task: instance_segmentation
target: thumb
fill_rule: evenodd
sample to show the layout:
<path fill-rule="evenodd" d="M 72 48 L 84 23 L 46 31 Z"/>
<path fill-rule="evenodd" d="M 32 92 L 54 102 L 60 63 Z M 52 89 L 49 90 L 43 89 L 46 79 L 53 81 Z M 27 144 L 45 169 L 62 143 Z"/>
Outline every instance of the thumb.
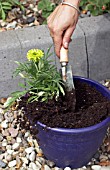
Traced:
<path fill-rule="evenodd" d="M 63 38 L 63 44 L 64 48 L 68 48 L 69 44 L 71 40 L 71 38 L 72 34 L 74 30 L 71 26 L 71 28 L 68 28 L 65 32 Z"/>

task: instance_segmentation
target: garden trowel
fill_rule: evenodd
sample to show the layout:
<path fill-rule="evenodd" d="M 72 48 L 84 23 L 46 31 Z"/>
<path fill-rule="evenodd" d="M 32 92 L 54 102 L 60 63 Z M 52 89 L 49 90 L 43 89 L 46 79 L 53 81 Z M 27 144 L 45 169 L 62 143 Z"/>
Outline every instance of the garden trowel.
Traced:
<path fill-rule="evenodd" d="M 61 72 L 62 78 L 65 84 L 65 86 L 67 89 L 67 91 L 73 91 L 71 90 L 75 89 L 73 79 L 73 77 L 71 65 L 69 65 L 68 60 L 68 49 L 65 49 L 62 45 L 60 52 L 60 58 L 61 68 Z"/>

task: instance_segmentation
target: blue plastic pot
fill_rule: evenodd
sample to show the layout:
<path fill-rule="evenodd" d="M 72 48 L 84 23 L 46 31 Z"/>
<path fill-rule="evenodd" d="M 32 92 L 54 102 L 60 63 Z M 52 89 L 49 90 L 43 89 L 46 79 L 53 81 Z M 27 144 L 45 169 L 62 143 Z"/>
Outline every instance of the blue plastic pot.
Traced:
<path fill-rule="evenodd" d="M 55 128 L 47 127 L 43 124 L 39 122 L 37 122 L 37 126 L 39 131 L 38 136 L 41 148 L 46 158 L 55 162 L 56 166 L 63 168 L 67 166 L 71 167 L 72 168 L 78 168 L 83 166 L 87 164 L 91 159 L 101 145 L 106 134 L 108 126 L 109 126 L 110 118 L 106 118 L 106 119 L 102 121 L 102 122 L 90 127 L 75 129 Z M 80 80 L 89 84 L 94 87 L 110 100 L 110 91 L 105 87 L 96 81 L 81 77 L 74 77 L 75 80 Z"/>

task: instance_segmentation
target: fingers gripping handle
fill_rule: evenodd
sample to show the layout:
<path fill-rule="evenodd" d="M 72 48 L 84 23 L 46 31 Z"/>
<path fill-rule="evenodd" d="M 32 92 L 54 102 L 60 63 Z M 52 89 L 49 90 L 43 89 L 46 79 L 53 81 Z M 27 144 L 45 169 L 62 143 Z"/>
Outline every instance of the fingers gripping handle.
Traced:
<path fill-rule="evenodd" d="M 64 63 L 62 62 L 68 63 L 68 49 L 65 49 L 62 45 L 60 52 L 60 63 Z"/>

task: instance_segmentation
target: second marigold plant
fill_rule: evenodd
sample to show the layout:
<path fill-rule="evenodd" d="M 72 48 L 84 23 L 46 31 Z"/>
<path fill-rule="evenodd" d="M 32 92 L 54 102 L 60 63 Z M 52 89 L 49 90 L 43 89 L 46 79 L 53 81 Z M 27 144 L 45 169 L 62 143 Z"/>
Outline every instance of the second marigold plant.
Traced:
<path fill-rule="evenodd" d="M 10 98 L 9 98 L 5 104 L 5 107 L 7 107 L 11 105 L 18 99 L 23 96 L 27 94 L 30 96 L 28 100 L 28 102 L 39 101 L 43 102 L 47 102 L 48 100 L 53 98 L 54 97 L 57 101 L 60 94 L 66 95 L 65 94 L 64 88 L 64 84 L 63 82 L 60 74 L 57 70 L 55 66 L 55 65 L 52 64 L 52 60 L 49 60 L 50 55 L 51 57 L 50 50 L 49 48 L 46 54 L 42 50 L 38 49 L 32 49 L 30 50 L 29 50 L 26 57 L 29 60 L 23 63 L 16 61 L 16 62 L 18 66 L 14 73 L 15 76 L 20 75 L 25 81 L 25 85 L 21 83 L 18 84 L 25 89 L 23 90 L 25 91 L 17 91 L 12 93 Z"/>

